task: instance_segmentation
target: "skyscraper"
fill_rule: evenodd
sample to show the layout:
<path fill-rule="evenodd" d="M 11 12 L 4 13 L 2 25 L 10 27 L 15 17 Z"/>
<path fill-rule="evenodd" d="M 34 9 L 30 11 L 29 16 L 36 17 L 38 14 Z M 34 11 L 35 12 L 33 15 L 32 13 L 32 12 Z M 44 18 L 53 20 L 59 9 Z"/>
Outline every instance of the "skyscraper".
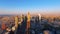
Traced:
<path fill-rule="evenodd" d="M 41 19 L 41 14 L 38 14 L 39 18 L 40 21 Z"/>
<path fill-rule="evenodd" d="M 21 14 L 19 22 L 20 26 L 21 25 L 23 20 L 23 14 Z"/>
<path fill-rule="evenodd" d="M 18 16 L 16 16 L 15 19 L 15 26 L 17 29 L 18 25 Z"/>
<path fill-rule="evenodd" d="M 26 30 L 27 28 L 27 34 L 29 34 L 30 22 L 30 13 L 28 11 L 27 18 L 27 25 Z"/>

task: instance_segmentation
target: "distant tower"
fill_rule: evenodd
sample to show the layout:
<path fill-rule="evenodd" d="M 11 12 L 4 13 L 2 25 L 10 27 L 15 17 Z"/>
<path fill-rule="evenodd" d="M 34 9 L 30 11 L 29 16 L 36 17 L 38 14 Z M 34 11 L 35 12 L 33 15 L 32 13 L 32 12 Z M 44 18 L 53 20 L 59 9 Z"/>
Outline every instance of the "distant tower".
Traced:
<path fill-rule="evenodd" d="M 15 26 L 17 29 L 18 25 L 18 16 L 16 16 L 15 19 Z"/>
<path fill-rule="evenodd" d="M 27 31 L 27 34 L 29 34 L 29 30 L 28 30 L 30 27 L 30 13 L 28 11 L 27 18 L 27 29 L 26 27 Z"/>
<path fill-rule="evenodd" d="M 40 21 L 41 19 L 41 14 L 38 14 L 39 18 Z"/>

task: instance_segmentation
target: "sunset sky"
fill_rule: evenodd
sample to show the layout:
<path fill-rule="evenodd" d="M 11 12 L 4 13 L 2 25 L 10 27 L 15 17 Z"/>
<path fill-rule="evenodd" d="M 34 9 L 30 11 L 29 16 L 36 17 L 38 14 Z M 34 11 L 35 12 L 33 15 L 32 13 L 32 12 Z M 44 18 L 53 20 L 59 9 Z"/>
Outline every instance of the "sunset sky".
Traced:
<path fill-rule="evenodd" d="M 60 0 L 0 0 L 0 14 L 14 14 L 27 13 L 29 11 L 31 13 L 37 13 L 46 14 L 55 15 L 59 15 L 60 13 Z"/>

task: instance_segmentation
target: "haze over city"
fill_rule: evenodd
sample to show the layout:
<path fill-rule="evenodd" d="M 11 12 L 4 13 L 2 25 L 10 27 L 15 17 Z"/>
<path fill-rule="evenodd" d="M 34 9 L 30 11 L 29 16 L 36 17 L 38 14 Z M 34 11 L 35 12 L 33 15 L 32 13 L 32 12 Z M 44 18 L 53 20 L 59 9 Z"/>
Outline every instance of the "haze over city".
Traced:
<path fill-rule="evenodd" d="M 41 13 L 39 14 L 48 15 L 53 15 L 58 16 L 56 15 L 60 16 L 60 1 L 56 0 L 0 0 L 0 14 L 22 14 L 20 13 L 27 14 L 25 13 L 30 12 L 32 14 Z"/>

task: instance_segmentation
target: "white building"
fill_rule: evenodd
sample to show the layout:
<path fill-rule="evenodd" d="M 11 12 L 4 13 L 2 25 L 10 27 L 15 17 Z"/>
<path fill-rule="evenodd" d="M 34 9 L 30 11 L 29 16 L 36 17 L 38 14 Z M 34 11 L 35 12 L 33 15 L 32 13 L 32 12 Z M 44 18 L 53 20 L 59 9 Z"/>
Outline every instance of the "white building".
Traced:
<path fill-rule="evenodd" d="M 41 19 L 41 14 L 38 14 L 39 18 L 40 21 Z"/>

